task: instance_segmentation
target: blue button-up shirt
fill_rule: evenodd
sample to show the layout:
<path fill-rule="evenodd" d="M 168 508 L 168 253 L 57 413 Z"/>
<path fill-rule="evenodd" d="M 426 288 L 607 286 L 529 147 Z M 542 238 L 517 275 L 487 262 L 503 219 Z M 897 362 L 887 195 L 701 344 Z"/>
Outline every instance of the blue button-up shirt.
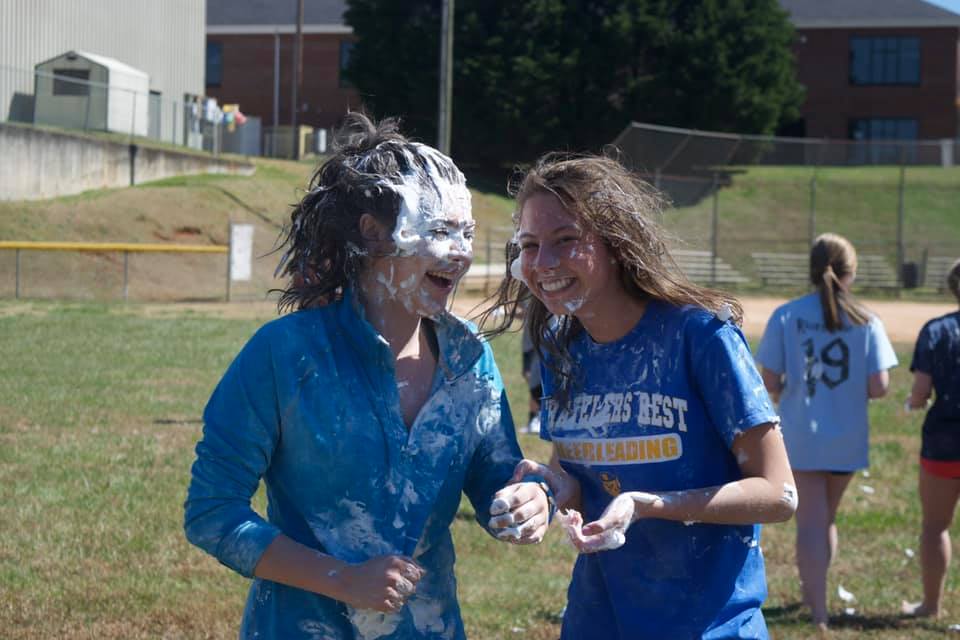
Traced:
<path fill-rule="evenodd" d="M 493 494 L 507 483 L 520 456 L 503 384 L 488 344 L 480 341 L 470 326 L 448 314 L 434 321 L 440 355 L 430 395 L 409 431 L 402 418 L 392 354 L 387 343 L 366 320 L 349 291 L 342 302 L 286 315 L 263 326 L 233 361 L 208 403 L 185 508 L 185 528 L 188 539 L 240 574 L 251 577 L 263 552 L 281 532 L 300 543 L 354 564 L 384 554 L 410 555 L 427 570 L 416 591 L 397 615 L 355 610 L 327 597 L 265 580 L 253 579 L 239 636 L 246 638 L 464 638 L 453 568 L 455 557 L 449 528 L 464 491 L 475 508 L 478 521 L 486 526 Z M 254 511 L 249 502 L 263 478 L 268 500 L 266 520 Z"/>

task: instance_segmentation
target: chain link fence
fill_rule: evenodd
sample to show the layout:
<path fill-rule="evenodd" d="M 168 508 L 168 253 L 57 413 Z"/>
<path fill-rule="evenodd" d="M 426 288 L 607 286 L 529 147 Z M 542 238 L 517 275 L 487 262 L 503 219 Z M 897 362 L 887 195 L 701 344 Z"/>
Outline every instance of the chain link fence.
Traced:
<path fill-rule="evenodd" d="M 627 166 L 662 190 L 673 202 L 662 221 L 677 239 L 675 247 L 679 264 L 695 280 L 722 285 L 806 288 L 806 258 L 813 237 L 826 231 L 841 233 L 854 243 L 860 259 L 857 283 L 858 287 L 896 290 L 919 287 L 942 291 L 944 271 L 960 253 L 960 169 L 953 164 L 960 159 L 960 143 L 956 140 L 824 140 L 724 134 L 633 123 L 612 143 Z"/>

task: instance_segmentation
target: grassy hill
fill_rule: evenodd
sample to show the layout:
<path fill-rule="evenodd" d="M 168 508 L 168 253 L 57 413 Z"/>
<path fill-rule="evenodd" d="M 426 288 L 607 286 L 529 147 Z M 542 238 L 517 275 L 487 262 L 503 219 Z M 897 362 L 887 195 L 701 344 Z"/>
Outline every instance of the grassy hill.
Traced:
<path fill-rule="evenodd" d="M 239 296 L 262 297 L 265 291 L 280 284 L 272 278 L 278 256 L 272 253 L 283 223 L 288 219 L 291 205 L 299 199 L 317 163 L 256 159 L 257 170 L 253 176 L 203 175 L 176 177 L 127 188 L 90 191 L 82 194 L 40 201 L 0 202 L 0 240 L 34 240 L 227 244 L 229 222 L 255 224 L 253 280 L 249 283 L 234 283 L 232 294 Z M 68 296 L 83 298 L 117 298 L 122 288 L 123 256 L 115 253 L 81 254 L 67 252 L 21 252 L 21 294 L 28 297 Z M 130 297 L 136 299 L 208 299 L 224 295 L 227 262 L 224 255 L 136 254 L 129 258 Z M 476 249 L 478 260 L 485 259 L 487 240 L 491 233 L 494 258 L 502 254 L 502 242 L 511 232 L 495 227 L 508 224 L 512 204 L 505 196 L 475 191 L 473 195 L 474 212 L 481 229 Z M 2 251 L 0 257 L 0 276 L 0 296 L 13 296 L 14 251 Z"/>
<path fill-rule="evenodd" d="M 805 253 L 808 247 L 812 189 L 811 182 L 815 175 L 815 233 L 830 231 L 847 236 L 861 252 L 885 255 L 891 263 L 895 262 L 899 197 L 899 167 L 822 168 L 815 171 L 809 167 L 752 167 L 735 170 L 729 185 L 721 189 L 718 196 L 718 253 L 726 260 L 747 273 L 753 268 L 748 254 L 760 251 Z M 905 260 L 921 260 L 924 249 L 931 255 L 960 256 L 960 168 L 913 167 L 906 169 L 903 201 Z M 708 197 L 694 206 L 670 210 L 664 216 L 663 223 L 689 247 L 707 249 L 710 245 L 713 199 Z"/>
<path fill-rule="evenodd" d="M 257 158 L 254 176 L 205 175 L 178 177 L 128 188 L 95 191 L 43 201 L 0 202 L 0 240 L 52 240 L 226 244 L 229 222 L 254 223 L 254 279 L 249 283 L 234 283 L 233 294 L 238 297 L 262 298 L 266 290 L 279 284 L 272 278 L 277 256 L 271 252 L 292 204 L 298 200 L 316 164 Z M 753 275 L 752 251 L 805 252 L 808 247 L 812 168 L 755 167 L 735 170 L 718 195 L 718 253 L 746 275 Z M 816 232 L 833 231 L 848 236 L 862 253 L 881 254 L 893 265 L 896 255 L 899 169 L 894 167 L 824 168 L 816 171 Z M 921 261 L 923 254 L 960 256 L 960 168 L 907 168 L 903 203 L 905 260 Z M 68 296 L 84 298 L 115 298 L 120 295 L 123 273 L 122 254 L 25 253 L 21 256 L 22 294 L 29 297 Z M 207 299 L 220 297 L 224 294 L 226 265 L 223 255 L 139 254 L 130 256 L 130 296 L 135 299 Z M 510 215 L 514 206 L 500 180 L 469 177 L 479 232 L 475 250 L 477 263 L 500 259 L 503 241 L 510 237 Z M 661 219 L 680 247 L 710 249 L 713 198 L 708 196 L 695 205 L 668 210 Z M 0 252 L 0 275 L 0 297 L 13 295 L 14 252 Z"/>

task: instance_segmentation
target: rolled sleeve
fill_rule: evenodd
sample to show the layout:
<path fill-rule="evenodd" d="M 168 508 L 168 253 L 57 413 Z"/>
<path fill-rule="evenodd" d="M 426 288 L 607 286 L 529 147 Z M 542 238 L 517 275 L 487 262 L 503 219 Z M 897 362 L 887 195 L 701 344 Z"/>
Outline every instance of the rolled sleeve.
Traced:
<path fill-rule="evenodd" d="M 741 333 L 729 325 L 725 325 L 705 343 L 698 356 L 693 370 L 709 417 L 729 447 L 742 431 L 762 424 L 779 422 L 747 344 Z"/>
<path fill-rule="evenodd" d="M 874 317 L 869 323 L 868 330 L 867 364 L 868 374 L 876 373 L 897 366 L 898 359 L 882 323 L 878 318 Z"/>
<path fill-rule="evenodd" d="M 205 410 L 203 435 L 196 447 L 196 459 L 191 469 L 191 479 L 184 508 L 184 531 L 189 541 L 215 557 L 223 564 L 247 577 L 252 577 L 261 555 L 281 531 L 252 509 L 251 500 L 270 461 L 278 439 L 279 421 L 268 348 L 264 341 L 255 337 L 236 358 L 214 392 Z"/>

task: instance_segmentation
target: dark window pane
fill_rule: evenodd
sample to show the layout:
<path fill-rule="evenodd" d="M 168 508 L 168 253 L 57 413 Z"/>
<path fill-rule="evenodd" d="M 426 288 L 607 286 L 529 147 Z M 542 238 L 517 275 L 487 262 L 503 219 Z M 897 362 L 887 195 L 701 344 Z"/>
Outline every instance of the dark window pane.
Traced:
<path fill-rule="evenodd" d="M 222 43 L 208 41 L 206 45 L 206 57 L 205 80 L 206 86 L 220 86 L 222 82 L 223 50 Z"/>
<path fill-rule="evenodd" d="M 850 37 L 850 83 L 857 85 L 882 84 L 920 84 L 920 47 L 919 38 L 913 37 Z"/>
<path fill-rule="evenodd" d="M 901 53 L 899 63 L 899 78 L 900 82 L 910 84 L 919 84 L 920 80 L 920 47 L 918 38 L 903 38 L 901 45 Z"/>
<path fill-rule="evenodd" d="M 54 69 L 53 95 L 72 96 L 85 96 L 89 95 L 89 70 L 71 69 Z"/>
<path fill-rule="evenodd" d="M 351 53 L 355 43 L 351 41 L 341 41 L 340 46 L 339 83 L 341 87 L 348 87 L 352 86 L 346 77 L 345 73 L 349 65 Z"/>
<path fill-rule="evenodd" d="M 851 39 L 851 52 L 850 56 L 851 72 L 851 82 L 854 84 L 863 84 L 867 82 L 869 77 L 870 63 L 870 43 L 868 39 L 855 37 Z"/>

